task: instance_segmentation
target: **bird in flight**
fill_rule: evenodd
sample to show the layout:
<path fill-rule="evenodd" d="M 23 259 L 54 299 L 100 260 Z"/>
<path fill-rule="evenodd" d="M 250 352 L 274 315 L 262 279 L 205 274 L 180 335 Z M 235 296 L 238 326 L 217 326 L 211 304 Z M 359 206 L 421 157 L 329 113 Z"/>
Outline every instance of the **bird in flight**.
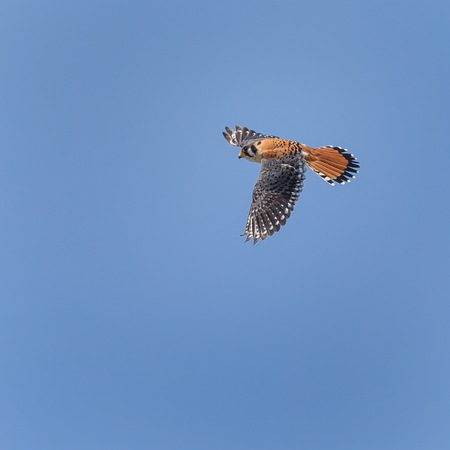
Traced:
<path fill-rule="evenodd" d="M 307 166 L 311 169 L 329 184 L 334 186 L 335 182 L 345 184 L 358 173 L 359 163 L 354 156 L 341 147 L 329 146 L 315 148 L 306 146 L 302 143 L 279 138 L 275 136 L 258 133 L 245 127 L 236 126 L 234 130 L 225 126 L 224 137 L 230 145 L 241 147 L 238 157 L 262 164 L 260 174 L 253 191 L 253 198 L 245 229 L 243 236 L 247 235 L 246 242 L 252 239 L 255 245 L 260 239 L 264 240 L 280 230 L 290 216 L 302 190 Z"/>

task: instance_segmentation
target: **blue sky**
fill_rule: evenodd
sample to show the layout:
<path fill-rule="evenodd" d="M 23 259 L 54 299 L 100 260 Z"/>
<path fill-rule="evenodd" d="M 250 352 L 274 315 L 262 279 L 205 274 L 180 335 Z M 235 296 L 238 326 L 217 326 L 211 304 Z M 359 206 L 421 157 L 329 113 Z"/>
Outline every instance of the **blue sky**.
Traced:
<path fill-rule="evenodd" d="M 448 152 L 450 5 L 446 1 L 189 2 L 5 1 L 0 6 L 0 232 L 0 449 L 309 449 L 449 449 L 450 443 L 450 331 Z M 224 127 L 237 124 L 316 146 L 332 144 L 348 148 L 362 164 L 358 178 L 346 186 L 330 187 L 310 171 L 294 214 L 280 233 L 254 246 L 241 239 L 259 166 L 240 159 L 220 134 Z"/>

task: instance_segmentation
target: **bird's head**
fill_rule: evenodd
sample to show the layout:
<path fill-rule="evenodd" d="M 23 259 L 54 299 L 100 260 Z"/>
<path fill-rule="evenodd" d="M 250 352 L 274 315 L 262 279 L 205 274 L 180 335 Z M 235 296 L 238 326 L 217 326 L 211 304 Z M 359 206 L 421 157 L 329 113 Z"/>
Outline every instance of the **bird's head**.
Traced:
<path fill-rule="evenodd" d="M 250 145 L 246 146 L 242 148 L 238 156 L 238 158 L 243 158 L 253 162 L 257 162 L 260 163 L 261 161 L 261 157 L 262 151 L 261 147 L 261 143 L 260 141 Z"/>

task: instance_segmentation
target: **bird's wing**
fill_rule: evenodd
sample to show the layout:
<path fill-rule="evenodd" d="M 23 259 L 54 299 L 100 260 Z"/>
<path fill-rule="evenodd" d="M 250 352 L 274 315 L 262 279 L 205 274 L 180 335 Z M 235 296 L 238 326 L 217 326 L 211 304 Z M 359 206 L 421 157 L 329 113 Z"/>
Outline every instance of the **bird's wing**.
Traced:
<path fill-rule="evenodd" d="M 255 245 L 259 238 L 263 240 L 280 230 L 281 226 L 285 225 L 287 219 L 289 218 L 302 189 L 305 178 L 306 165 L 303 155 L 300 153 L 293 156 L 284 157 L 276 160 L 270 159 L 262 159 L 260 174 L 253 191 L 253 199 L 246 225 L 244 235 L 247 235 L 246 242 L 253 238 Z"/>
<path fill-rule="evenodd" d="M 225 127 L 227 133 L 223 132 L 223 135 L 230 145 L 235 146 L 243 147 L 247 146 L 264 139 L 277 138 L 276 136 L 269 135 L 265 135 L 256 132 L 245 127 L 236 126 L 234 131 L 230 127 Z"/>

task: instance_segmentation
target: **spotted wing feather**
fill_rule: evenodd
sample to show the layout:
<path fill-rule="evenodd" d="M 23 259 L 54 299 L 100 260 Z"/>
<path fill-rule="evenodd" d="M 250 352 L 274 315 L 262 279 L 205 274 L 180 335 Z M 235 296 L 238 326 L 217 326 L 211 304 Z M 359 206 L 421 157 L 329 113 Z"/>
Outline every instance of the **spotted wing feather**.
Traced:
<path fill-rule="evenodd" d="M 253 199 L 244 233 L 247 237 L 246 242 L 253 238 L 255 245 L 260 239 L 264 240 L 279 230 L 284 225 L 294 209 L 295 204 L 299 197 L 305 179 L 306 163 L 301 153 L 296 155 L 274 160 L 262 159 L 261 170 L 253 192 Z"/>
<path fill-rule="evenodd" d="M 261 140 L 266 139 L 272 138 L 276 138 L 276 136 L 266 135 L 261 134 L 249 129 L 246 127 L 235 126 L 235 131 L 228 127 L 225 127 L 226 131 L 223 134 L 228 143 L 233 146 L 245 147 Z"/>

